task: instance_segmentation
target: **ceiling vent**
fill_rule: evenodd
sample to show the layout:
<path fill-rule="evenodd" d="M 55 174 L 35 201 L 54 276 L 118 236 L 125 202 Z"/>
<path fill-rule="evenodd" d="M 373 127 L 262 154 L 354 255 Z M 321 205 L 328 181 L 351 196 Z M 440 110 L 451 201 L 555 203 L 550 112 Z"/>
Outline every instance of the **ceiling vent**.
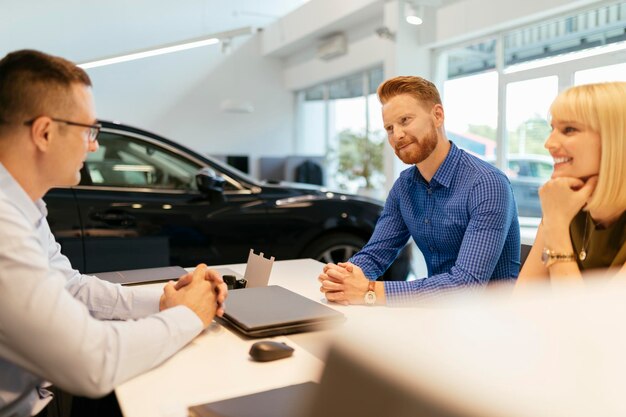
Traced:
<path fill-rule="evenodd" d="M 330 60 L 339 56 L 345 55 L 347 52 L 347 39 L 344 33 L 338 33 L 321 39 L 317 49 L 316 57 L 323 60 Z"/>
<path fill-rule="evenodd" d="M 228 113 L 253 113 L 255 109 L 253 104 L 250 100 L 246 100 L 224 99 L 220 104 L 220 111 Z"/>

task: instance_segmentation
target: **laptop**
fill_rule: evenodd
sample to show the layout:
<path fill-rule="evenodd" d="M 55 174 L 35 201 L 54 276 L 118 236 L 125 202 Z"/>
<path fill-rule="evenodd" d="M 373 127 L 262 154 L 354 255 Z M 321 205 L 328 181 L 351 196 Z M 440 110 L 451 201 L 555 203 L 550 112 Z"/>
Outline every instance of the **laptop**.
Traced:
<path fill-rule="evenodd" d="M 188 408 L 190 417 L 301 417 L 310 407 L 310 403 L 318 390 L 318 384 L 313 382 L 307 382 L 252 394 L 194 406 Z"/>
<path fill-rule="evenodd" d="M 271 286 L 239 289 L 230 291 L 226 302 L 225 313 L 220 322 L 251 338 L 275 336 L 322 329 L 344 321 L 344 314 L 324 305 L 279 286 Z"/>
<path fill-rule="evenodd" d="M 125 285 L 133 285 L 155 283 L 176 280 L 189 272 L 180 266 L 168 266 L 164 267 L 150 268 L 97 273 L 93 275 L 99 278 L 114 283 Z M 233 275 L 239 280 L 242 276 L 229 268 L 214 268 L 222 275 Z"/>

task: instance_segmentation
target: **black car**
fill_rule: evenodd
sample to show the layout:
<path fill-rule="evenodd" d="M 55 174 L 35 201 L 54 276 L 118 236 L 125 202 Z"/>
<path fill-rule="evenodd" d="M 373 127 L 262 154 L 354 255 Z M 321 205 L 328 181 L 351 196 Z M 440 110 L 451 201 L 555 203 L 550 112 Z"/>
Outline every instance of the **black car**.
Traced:
<path fill-rule="evenodd" d="M 44 198 L 47 204 L 49 224 L 64 253 L 76 268 L 85 273 L 174 265 L 191 266 L 203 262 L 209 265 L 246 262 L 250 248 L 280 260 L 299 258 L 314 258 L 326 263 L 346 260 L 366 243 L 382 210 L 382 203 L 376 200 L 326 191 L 322 188 L 300 184 L 270 184 L 258 181 L 220 161 L 200 154 L 155 134 L 117 123 L 102 122 L 98 151 L 90 154 L 82 169 L 80 184 L 74 187 L 51 189 Z M 409 263 L 405 255 L 388 274 L 395 279 L 405 279 Z"/>

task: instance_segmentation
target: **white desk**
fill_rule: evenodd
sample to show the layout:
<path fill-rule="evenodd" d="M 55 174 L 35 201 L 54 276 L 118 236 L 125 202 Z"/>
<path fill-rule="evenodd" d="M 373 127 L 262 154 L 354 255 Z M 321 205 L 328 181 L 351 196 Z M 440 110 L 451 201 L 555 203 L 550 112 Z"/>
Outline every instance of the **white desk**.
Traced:
<path fill-rule="evenodd" d="M 626 362 L 622 359 L 626 346 L 626 333 L 622 322 L 626 312 L 626 286 L 598 286 L 594 292 L 589 283 L 586 292 L 574 291 L 568 295 L 553 296 L 550 286 L 512 301 L 508 292 L 503 295 L 494 290 L 483 294 L 470 292 L 436 308 L 397 308 L 329 305 L 345 314 L 348 319 L 338 330 L 297 334 L 276 339 L 286 341 L 296 349 L 293 357 L 269 363 L 256 363 L 249 360 L 247 352 L 254 340 L 244 340 L 229 330 L 216 325 L 205 332 L 163 365 L 120 386 L 116 392 L 125 417 L 186 417 L 187 406 L 251 393 L 310 380 L 318 380 L 321 375 L 325 349 L 331 339 L 347 352 L 346 358 L 356 359 L 364 367 L 370 367 L 402 387 L 402 392 L 416 394 L 412 399 L 431 398 L 472 415 L 491 416 L 625 416 L 626 410 L 622 388 L 626 379 Z M 276 261 L 269 284 L 281 285 L 316 301 L 323 301 L 317 278 L 323 264 L 312 260 Z M 341 392 L 341 398 L 325 399 L 329 403 L 351 401 L 356 405 L 364 400 L 360 391 L 351 399 Z M 237 272 L 244 273 L 244 265 L 225 265 Z M 385 401 L 378 391 L 378 401 Z"/>
<path fill-rule="evenodd" d="M 323 369 L 323 363 L 319 357 L 323 356 L 330 331 L 325 331 L 274 338 L 286 342 L 296 350 L 291 358 L 260 364 L 249 359 L 248 350 L 256 340 L 247 340 L 214 322 L 206 331 L 162 365 L 119 386 L 115 391 L 124 417 L 184 417 L 188 406 L 251 393 L 312 380 L 318 381 Z M 324 265 L 311 259 L 280 261 L 274 263 L 269 285 L 279 285 L 317 301 L 323 301 L 317 278 Z M 243 275 L 246 264 L 220 265 L 229 268 Z M 347 309 L 340 306 L 331 306 L 345 312 Z M 355 314 L 359 308 L 352 307 Z"/>

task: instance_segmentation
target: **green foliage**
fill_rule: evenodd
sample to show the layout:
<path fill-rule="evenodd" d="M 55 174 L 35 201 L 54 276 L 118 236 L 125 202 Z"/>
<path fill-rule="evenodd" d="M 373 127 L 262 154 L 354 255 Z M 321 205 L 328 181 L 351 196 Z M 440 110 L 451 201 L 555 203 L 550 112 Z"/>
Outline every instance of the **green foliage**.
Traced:
<path fill-rule="evenodd" d="M 497 134 L 496 129 L 490 126 L 486 125 L 477 125 L 469 124 L 467 131 L 482 137 L 494 140 L 496 140 Z"/>
<path fill-rule="evenodd" d="M 546 120 L 538 114 L 525 121 L 514 130 L 509 130 L 508 134 L 509 146 L 509 153 L 526 154 L 546 154 L 544 144 L 550 133 L 551 129 Z"/>
<path fill-rule="evenodd" d="M 515 128 L 509 127 L 508 136 L 508 152 L 511 154 L 545 154 L 544 144 L 550 133 L 551 129 L 546 120 L 537 113 Z M 497 135 L 496 129 L 487 125 L 470 125 L 468 127 L 468 132 L 487 138 L 495 140 Z"/>
<path fill-rule="evenodd" d="M 335 152 L 338 160 L 338 170 L 340 174 L 349 180 L 353 180 L 363 179 L 365 183 L 365 188 L 374 188 L 377 176 L 382 176 L 383 172 L 383 154 L 385 142 L 381 134 L 370 134 L 369 136 L 363 133 L 359 133 L 348 130 L 343 130 L 338 137 L 338 150 Z"/>

